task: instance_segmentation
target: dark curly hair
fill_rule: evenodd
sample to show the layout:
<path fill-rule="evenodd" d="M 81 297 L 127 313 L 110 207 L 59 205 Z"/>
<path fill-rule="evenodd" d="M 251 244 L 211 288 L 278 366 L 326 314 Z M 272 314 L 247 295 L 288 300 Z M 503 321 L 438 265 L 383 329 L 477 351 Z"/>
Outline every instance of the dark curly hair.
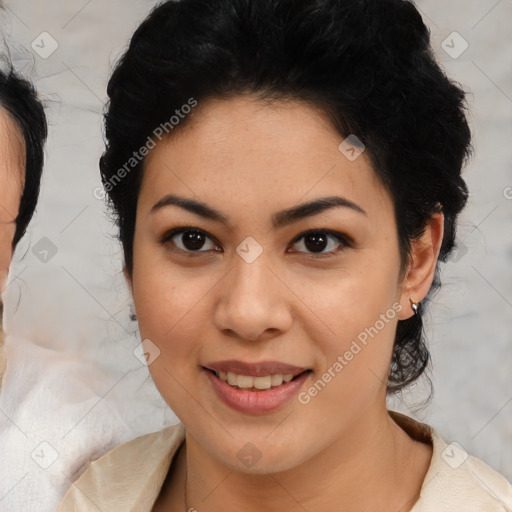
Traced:
<path fill-rule="evenodd" d="M 44 161 L 44 146 L 47 136 L 47 122 L 43 107 L 37 96 L 34 86 L 27 80 L 15 72 L 11 64 L 4 55 L 1 59 L 6 69 L 0 71 L 0 105 L 11 117 L 19 129 L 23 138 L 25 147 L 25 172 L 24 185 L 18 214 L 16 220 L 16 228 L 12 243 L 13 251 L 25 232 L 35 210 L 40 190 L 40 184 Z"/>
<path fill-rule="evenodd" d="M 144 159 L 119 180 L 121 169 L 154 130 L 192 97 L 199 101 L 209 98 L 228 98 L 248 92 L 269 100 L 299 99 L 321 108 L 344 138 L 353 133 L 364 143 L 376 173 L 393 198 L 401 256 L 401 278 L 405 276 L 411 253 L 411 242 L 421 237 L 432 214 L 442 211 L 444 215 L 444 236 L 439 259 L 444 262 L 454 247 L 457 217 L 467 201 L 468 193 L 461 171 L 471 152 L 471 136 L 466 117 L 465 93 L 457 84 L 448 79 L 434 58 L 428 29 L 411 0 L 182 0 L 166 2 L 154 9 L 133 35 L 128 49 L 117 64 L 108 85 L 109 102 L 105 116 L 106 149 L 100 160 L 101 177 L 119 227 L 127 272 L 132 273 L 132 254 L 137 202 L 144 164 Z M 417 379 L 429 364 L 429 354 L 423 338 L 422 305 L 417 314 L 398 323 L 387 389 L 389 393 L 397 392 Z M 438 267 L 428 298 L 441 285 Z M 183 127 L 194 113 L 176 127 Z"/>

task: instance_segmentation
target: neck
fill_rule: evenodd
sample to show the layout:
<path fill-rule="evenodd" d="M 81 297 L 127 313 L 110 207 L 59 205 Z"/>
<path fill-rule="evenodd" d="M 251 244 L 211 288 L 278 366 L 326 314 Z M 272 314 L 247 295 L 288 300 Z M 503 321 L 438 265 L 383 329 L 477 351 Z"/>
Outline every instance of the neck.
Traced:
<path fill-rule="evenodd" d="M 307 511 L 336 510 L 341 508 L 346 512 L 358 512 L 372 509 L 408 512 L 417 500 L 422 483 L 430 463 L 431 451 L 430 447 L 412 440 L 389 416 L 385 407 L 378 410 L 369 409 L 332 445 L 303 464 L 287 471 L 258 475 L 236 472 L 223 465 L 206 451 L 187 433 L 185 449 L 180 452 L 177 463 L 181 477 L 175 482 L 183 497 L 185 486 L 185 470 L 187 475 L 187 499 L 183 509 L 189 511 L 211 512 L 221 510 L 227 512 L 243 510 L 249 512 L 265 510 L 269 512 L 287 510 Z"/>

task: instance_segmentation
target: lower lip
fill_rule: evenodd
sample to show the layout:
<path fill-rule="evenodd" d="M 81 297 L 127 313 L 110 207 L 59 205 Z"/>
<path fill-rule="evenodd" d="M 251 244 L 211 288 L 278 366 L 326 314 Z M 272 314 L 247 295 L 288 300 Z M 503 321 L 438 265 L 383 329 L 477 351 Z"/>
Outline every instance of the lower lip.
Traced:
<path fill-rule="evenodd" d="M 272 412 L 282 407 L 296 395 L 297 395 L 304 382 L 308 379 L 310 372 L 304 372 L 295 379 L 287 383 L 269 389 L 265 391 L 251 391 L 241 390 L 233 387 L 221 380 L 212 372 L 203 368 L 206 375 L 220 399 L 228 406 L 237 411 L 248 414 L 263 414 Z"/>

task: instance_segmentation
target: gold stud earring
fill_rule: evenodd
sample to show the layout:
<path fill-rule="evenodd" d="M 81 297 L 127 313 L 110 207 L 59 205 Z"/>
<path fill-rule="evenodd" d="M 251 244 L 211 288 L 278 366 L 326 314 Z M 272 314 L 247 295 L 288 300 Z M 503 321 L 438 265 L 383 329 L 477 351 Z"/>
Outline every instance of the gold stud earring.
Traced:
<path fill-rule="evenodd" d="M 415 315 L 419 314 L 418 313 L 418 308 L 420 304 L 420 302 L 416 302 L 409 298 L 409 299 L 411 306 L 412 310 L 413 310 Z"/>

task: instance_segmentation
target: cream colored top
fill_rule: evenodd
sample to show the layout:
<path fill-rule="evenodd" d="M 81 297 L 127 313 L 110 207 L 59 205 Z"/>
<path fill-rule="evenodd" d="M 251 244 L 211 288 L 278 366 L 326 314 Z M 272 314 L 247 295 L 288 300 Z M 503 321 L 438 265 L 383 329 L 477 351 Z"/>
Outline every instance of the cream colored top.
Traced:
<path fill-rule="evenodd" d="M 142 436 L 114 448 L 92 463 L 89 467 L 72 485 L 59 505 L 58 512 L 151 512 L 175 455 L 185 439 L 185 429 L 182 423 Z M 420 497 L 410 512 L 512 512 L 512 486 L 504 477 L 482 461 L 466 453 L 462 447 L 456 443 L 448 445 L 433 428 L 394 411 L 388 411 L 394 421 L 414 439 L 431 444 L 433 448 L 432 460 L 421 489 Z"/>

